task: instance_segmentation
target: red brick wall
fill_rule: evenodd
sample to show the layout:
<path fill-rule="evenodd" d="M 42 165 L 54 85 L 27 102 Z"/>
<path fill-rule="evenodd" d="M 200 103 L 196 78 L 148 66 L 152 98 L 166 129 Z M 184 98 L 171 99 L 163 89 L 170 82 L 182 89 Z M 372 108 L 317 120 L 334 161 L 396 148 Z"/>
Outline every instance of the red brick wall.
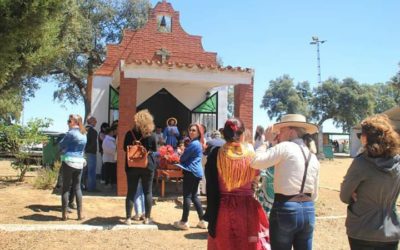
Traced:
<path fill-rule="evenodd" d="M 253 129 L 252 127 L 253 125 L 253 78 L 251 84 L 252 85 L 244 84 L 236 85 L 234 88 L 234 115 L 235 117 L 239 117 L 244 123 L 246 128 L 250 130 L 252 133 Z"/>
<path fill-rule="evenodd" d="M 121 58 L 128 63 L 133 60 L 150 60 L 161 61 L 161 57 L 154 53 L 161 48 L 164 48 L 171 53 L 167 60 L 173 62 L 212 65 L 217 65 L 216 57 L 217 53 L 204 51 L 201 40 L 201 36 L 191 35 L 184 31 L 180 24 L 179 16 L 179 12 L 174 11 L 170 3 L 164 2 L 159 2 L 151 11 L 148 22 L 143 28 L 136 30 L 125 30 L 122 42 L 118 45 L 107 45 L 107 56 L 105 61 L 101 67 L 96 71 L 95 75 L 111 75 Z M 166 33 L 158 32 L 157 27 L 157 15 L 167 15 L 171 17 L 171 33 Z"/>
<path fill-rule="evenodd" d="M 123 145 L 126 132 L 133 127 L 133 118 L 136 112 L 137 79 L 124 78 L 124 73 L 122 72 L 120 76 L 121 78 L 120 84 L 119 107 L 118 139 L 118 143 L 117 174 L 117 195 L 121 196 L 126 195 L 127 189 L 127 184 L 125 170 L 125 152 L 123 149 Z"/>

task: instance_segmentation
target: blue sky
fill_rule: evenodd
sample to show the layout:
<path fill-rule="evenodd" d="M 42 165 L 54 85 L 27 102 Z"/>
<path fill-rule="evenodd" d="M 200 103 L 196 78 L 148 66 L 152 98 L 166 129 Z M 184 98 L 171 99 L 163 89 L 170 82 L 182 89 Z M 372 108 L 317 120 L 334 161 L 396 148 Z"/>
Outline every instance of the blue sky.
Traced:
<path fill-rule="evenodd" d="M 396 0 L 375 1 L 369 0 L 347 1 L 343 0 L 327 1 L 314 0 L 302 1 L 289 1 L 251 0 L 247 1 L 209 0 L 196 1 L 178 0 L 170 0 L 175 10 L 180 12 L 180 23 L 187 33 L 202 36 L 203 47 L 206 51 L 217 52 L 225 65 L 248 67 L 255 69 L 254 108 L 254 125 L 266 125 L 270 123 L 265 111 L 259 108 L 261 101 L 270 81 L 287 73 L 297 82 L 308 80 L 314 87 L 317 83 L 317 56 L 316 47 L 309 44 L 311 37 L 316 35 L 322 40 L 328 40 L 320 47 L 322 80 L 332 77 L 342 78 L 351 77 L 361 83 L 387 82 L 399 70 L 400 54 L 400 37 L 398 17 L 400 12 L 400 1 Z M 34 117 L 48 117 L 54 120 L 51 130 L 62 131 L 67 130 L 66 121 L 69 113 L 85 114 L 83 105 L 62 105 L 52 100 L 54 86 L 50 83 L 44 83 L 42 88 L 36 93 L 36 97 L 26 103 L 23 117 L 25 122 Z M 340 131 L 327 122 L 324 126 L 324 132 Z M 151 0 L 153 6 L 159 1 Z"/>

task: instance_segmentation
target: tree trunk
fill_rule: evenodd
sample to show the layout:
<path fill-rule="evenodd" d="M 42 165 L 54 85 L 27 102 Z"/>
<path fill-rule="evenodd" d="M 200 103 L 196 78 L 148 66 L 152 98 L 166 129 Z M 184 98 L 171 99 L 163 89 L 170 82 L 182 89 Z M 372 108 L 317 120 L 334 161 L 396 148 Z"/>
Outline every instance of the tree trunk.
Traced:
<path fill-rule="evenodd" d="M 325 155 L 323 151 L 323 128 L 322 124 L 328 119 L 324 117 L 318 123 L 319 128 L 318 135 L 318 143 L 317 141 L 318 149 L 318 155 L 317 153 L 318 159 L 325 159 Z"/>

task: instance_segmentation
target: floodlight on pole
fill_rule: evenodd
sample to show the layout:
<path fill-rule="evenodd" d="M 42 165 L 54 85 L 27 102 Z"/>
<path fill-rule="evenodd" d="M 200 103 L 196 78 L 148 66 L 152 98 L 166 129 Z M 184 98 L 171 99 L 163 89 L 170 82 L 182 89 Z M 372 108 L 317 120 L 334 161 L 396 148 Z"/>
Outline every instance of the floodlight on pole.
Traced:
<path fill-rule="evenodd" d="M 320 39 L 316 36 L 312 36 L 312 41 L 309 43 L 312 45 L 316 45 L 317 47 L 317 59 L 318 75 L 318 83 L 321 84 L 321 75 L 320 58 L 320 44 L 322 44 L 326 42 L 328 40 L 318 40 Z"/>

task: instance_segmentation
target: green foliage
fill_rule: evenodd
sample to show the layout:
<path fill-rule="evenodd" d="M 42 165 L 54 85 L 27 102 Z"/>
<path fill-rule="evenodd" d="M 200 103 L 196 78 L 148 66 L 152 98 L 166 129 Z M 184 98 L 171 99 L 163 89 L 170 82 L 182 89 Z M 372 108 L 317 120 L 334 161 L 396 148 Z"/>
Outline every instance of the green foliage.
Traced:
<path fill-rule="evenodd" d="M 400 89 L 398 91 L 392 84 L 388 83 L 375 83 L 375 84 L 367 86 L 366 85 L 367 91 L 367 92 L 371 93 L 373 97 L 375 102 L 374 109 L 374 113 L 381 113 L 397 105 L 396 100 L 396 99 L 399 93 L 398 93 Z"/>
<path fill-rule="evenodd" d="M 333 117 L 334 123 L 338 126 L 342 127 L 344 132 L 349 132 L 351 128 L 360 122 L 361 120 L 370 115 L 373 114 L 374 102 L 374 98 L 372 93 L 366 91 L 367 87 L 360 84 L 351 78 L 345 78 L 342 82 L 337 98 L 339 112 L 337 116 Z"/>
<path fill-rule="evenodd" d="M 29 168 L 29 166 L 32 162 L 32 149 L 34 145 L 46 142 L 48 137 L 42 133 L 42 130 L 49 127 L 52 121 L 48 119 L 34 119 L 28 122 L 27 126 L 22 126 L 17 124 L 7 125 L 0 125 L 0 134 L 6 139 L 7 143 L 1 144 L 3 148 L 10 150 L 9 152 L 14 154 L 15 158 L 12 164 L 13 168 L 19 171 L 19 181 L 23 181 L 25 175 Z"/>
<path fill-rule="evenodd" d="M 20 91 L 20 89 L 15 88 L 11 88 L 11 89 L 0 91 L 0 122 L 3 122 L 7 124 L 11 124 L 11 122 L 19 119 L 20 117 L 21 112 L 23 108 L 23 102 L 22 91 Z"/>
<path fill-rule="evenodd" d="M 314 92 L 313 97 L 311 101 L 312 109 L 312 120 L 316 121 L 320 127 L 324 121 L 333 117 L 336 117 L 340 111 L 339 106 L 337 101 L 340 89 L 340 83 L 338 79 L 334 78 L 330 78 L 324 82 L 313 91 Z"/>
<path fill-rule="evenodd" d="M 18 119 L 22 108 L 22 102 L 30 97 L 34 96 L 34 92 L 38 87 L 37 78 L 47 75 L 47 70 L 56 60 L 64 55 L 68 46 L 64 45 L 70 40 L 65 35 L 63 27 L 70 27 L 69 11 L 76 1 L 72 0 L 1 0 L 0 6 L 0 49 L 0 119 L 9 123 L 13 120 Z"/>
<path fill-rule="evenodd" d="M 58 161 L 56 161 L 53 168 L 44 168 L 40 169 L 34 183 L 34 187 L 38 189 L 51 189 L 54 187 L 58 177 L 60 166 L 61 168 L 61 163 Z"/>
<path fill-rule="evenodd" d="M 70 46 L 70 53 L 56 62 L 54 69 L 49 72 L 57 82 L 58 90 L 53 94 L 54 99 L 63 102 L 78 103 L 84 101 L 86 114 L 90 112 L 90 104 L 88 101 L 87 92 L 88 78 L 89 80 L 96 68 L 103 63 L 106 53 L 106 43 L 120 43 L 124 28 L 135 29 L 142 27 L 146 23 L 149 9 L 151 5 L 149 0 L 85 0 L 87 1 L 80 0 L 77 17 L 79 21 L 79 25 L 69 31 L 76 40 Z"/>
<path fill-rule="evenodd" d="M 266 109 L 270 119 L 275 117 L 279 119 L 281 115 L 288 113 L 297 113 L 305 115 L 321 126 L 327 119 L 333 119 L 335 125 L 342 128 L 344 132 L 348 131 L 366 117 L 372 114 L 382 112 L 396 105 L 396 99 L 399 92 L 393 84 L 393 82 L 374 84 L 375 85 L 360 84 L 352 78 L 346 78 L 341 81 L 335 78 L 331 78 L 325 81 L 311 91 L 308 82 L 300 83 L 295 88 L 293 84 L 293 79 L 286 75 L 271 81 L 262 101 L 261 108 Z"/>
<path fill-rule="evenodd" d="M 297 113 L 302 114 L 307 116 L 309 113 L 309 109 L 308 104 L 311 94 L 310 96 L 309 84 L 306 82 L 300 83 L 294 88 L 293 78 L 288 75 L 283 75 L 283 76 L 271 81 L 269 86 L 265 93 L 261 103 L 260 107 L 266 109 L 269 117 L 271 119 L 275 117 L 278 119 L 283 115 L 287 113 Z"/>

